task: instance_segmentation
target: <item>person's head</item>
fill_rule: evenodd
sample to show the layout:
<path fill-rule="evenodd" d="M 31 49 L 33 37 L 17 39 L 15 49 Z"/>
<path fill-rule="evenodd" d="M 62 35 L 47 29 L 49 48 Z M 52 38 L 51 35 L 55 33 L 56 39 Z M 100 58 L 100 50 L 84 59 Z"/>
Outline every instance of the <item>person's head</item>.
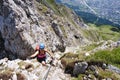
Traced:
<path fill-rule="evenodd" d="M 40 44 L 39 48 L 42 49 L 46 48 L 45 47 L 44 43 L 40 43 Z"/>

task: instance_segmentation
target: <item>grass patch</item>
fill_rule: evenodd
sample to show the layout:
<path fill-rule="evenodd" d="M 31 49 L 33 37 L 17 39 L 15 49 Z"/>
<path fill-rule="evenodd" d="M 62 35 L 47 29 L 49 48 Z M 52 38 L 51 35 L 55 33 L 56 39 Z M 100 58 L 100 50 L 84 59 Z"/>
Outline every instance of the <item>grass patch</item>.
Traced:
<path fill-rule="evenodd" d="M 45 13 L 49 10 L 48 9 L 47 7 L 43 5 L 42 8 L 42 12 Z"/>
<path fill-rule="evenodd" d="M 64 59 L 66 63 L 66 65 L 70 63 L 78 60 L 82 61 L 86 60 L 84 61 L 91 62 L 89 61 L 97 62 L 101 62 L 109 64 L 111 64 L 120 68 L 120 47 L 116 48 L 112 49 L 114 50 L 101 50 L 97 52 L 96 53 L 91 55 L 91 56 L 86 57 L 79 52 L 81 54 L 75 54 L 71 53 L 65 54 L 63 58 L 61 59 Z M 110 78 L 114 80 L 119 80 L 120 78 L 120 76 L 115 73 L 112 72 L 107 70 L 104 70 L 99 67 L 98 66 L 97 70 L 99 73 L 98 79 L 102 80 L 100 79 Z M 83 76 L 84 77 L 87 75 L 85 74 L 81 74 L 76 78 L 72 78 L 72 80 L 83 80 Z M 91 74 L 93 80 L 95 77 L 93 72 L 89 72 L 89 74 Z M 101 43 L 97 45 L 95 44 L 94 43 L 94 47 L 100 45 Z M 91 46 L 93 46 L 92 44 Z"/>
<path fill-rule="evenodd" d="M 113 80 L 119 80 L 120 79 L 117 75 L 117 74 L 107 70 L 99 69 L 98 70 L 100 78 L 104 79 L 109 78 L 111 78 Z"/>
<path fill-rule="evenodd" d="M 86 75 L 83 74 L 81 74 L 77 77 L 79 78 L 74 78 L 71 80 L 83 80 L 83 77 Z"/>
<path fill-rule="evenodd" d="M 98 44 L 94 43 L 84 47 L 82 47 L 82 51 L 88 51 L 92 50 L 97 47 L 103 44 L 103 42 L 102 42 Z"/>
<path fill-rule="evenodd" d="M 99 32 L 98 31 L 96 27 L 89 27 L 88 31 L 87 29 L 83 29 L 82 32 L 83 34 L 88 40 L 96 42 L 100 41 L 102 39 Z"/>
<path fill-rule="evenodd" d="M 66 7 L 66 6 L 59 4 L 55 4 L 57 3 L 53 0 L 43 0 L 44 4 L 52 9 L 56 14 L 60 16 L 65 17 L 76 27 L 77 26 L 74 21 L 74 20 L 71 19 L 74 18 L 70 15 L 73 15 L 69 13 L 72 13 L 71 9 Z"/>
<path fill-rule="evenodd" d="M 65 30 L 64 26 L 60 26 L 61 30 L 62 30 L 63 34 L 65 37 L 66 38 L 67 38 L 67 34 Z"/>
<path fill-rule="evenodd" d="M 59 12 L 59 7 L 61 7 L 57 5 L 54 0 L 46 0 L 42 1 L 46 4 L 46 6 L 50 7 L 56 14 L 61 15 L 60 10 Z"/>
<path fill-rule="evenodd" d="M 88 57 L 86 57 L 86 60 L 89 61 L 99 61 L 103 62 L 114 65 L 120 68 L 120 47 L 116 48 L 111 51 L 109 50 L 105 50 L 99 51 L 92 55 Z"/>
<path fill-rule="evenodd" d="M 65 67 L 70 64 L 75 62 L 78 61 L 79 56 L 77 55 L 79 54 L 74 54 L 69 52 L 69 53 L 64 54 L 61 58 L 61 62 L 63 65 Z"/>
<path fill-rule="evenodd" d="M 104 40 L 110 40 L 117 41 L 120 37 L 120 29 L 118 29 L 118 28 L 113 26 L 107 25 L 96 26 L 96 25 L 88 23 L 90 24 L 88 24 L 93 30 L 93 27 L 95 32 L 96 30 L 99 35 L 97 36 L 99 36 Z"/>

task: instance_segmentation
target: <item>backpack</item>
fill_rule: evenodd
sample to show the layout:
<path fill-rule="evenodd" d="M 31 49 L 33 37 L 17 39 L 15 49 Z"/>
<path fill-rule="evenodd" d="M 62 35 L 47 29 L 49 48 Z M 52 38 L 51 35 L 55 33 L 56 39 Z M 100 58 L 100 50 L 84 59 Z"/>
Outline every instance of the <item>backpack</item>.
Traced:
<path fill-rule="evenodd" d="M 35 49 L 35 51 L 40 50 L 39 45 L 37 45 Z"/>

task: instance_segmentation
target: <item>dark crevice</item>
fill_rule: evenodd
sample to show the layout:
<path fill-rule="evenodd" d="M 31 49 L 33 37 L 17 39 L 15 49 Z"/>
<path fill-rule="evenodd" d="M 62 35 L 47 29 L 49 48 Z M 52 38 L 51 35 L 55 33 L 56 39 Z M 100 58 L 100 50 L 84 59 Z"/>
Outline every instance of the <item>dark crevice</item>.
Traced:
<path fill-rule="evenodd" d="M 5 49 L 4 46 L 4 39 L 3 39 L 0 31 L 0 52 L 4 50 Z"/>
<path fill-rule="evenodd" d="M 1 16 L 2 14 L 1 11 L 2 12 L 3 0 L 0 0 L 0 14 Z"/>
<path fill-rule="evenodd" d="M 5 42 L 3 38 L 2 39 L 1 31 L 0 33 L 0 59 L 2 59 L 6 57 L 10 60 L 12 60 L 17 59 L 17 55 L 13 54 L 12 52 L 5 49 L 4 42 Z"/>
<path fill-rule="evenodd" d="M 54 23 L 51 24 L 53 25 L 51 25 L 56 35 L 58 36 L 61 43 L 60 45 L 56 45 L 56 47 L 57 47 L 59 51 L 64 52 L 65 50 L 65 48 L 63 38 L 63 34 L 58 24 Z"/>
<path fill-rule="evenodd" d="M 75 39 L 79 39 L 80 38 L 79 35 L 74 35 Z"/>

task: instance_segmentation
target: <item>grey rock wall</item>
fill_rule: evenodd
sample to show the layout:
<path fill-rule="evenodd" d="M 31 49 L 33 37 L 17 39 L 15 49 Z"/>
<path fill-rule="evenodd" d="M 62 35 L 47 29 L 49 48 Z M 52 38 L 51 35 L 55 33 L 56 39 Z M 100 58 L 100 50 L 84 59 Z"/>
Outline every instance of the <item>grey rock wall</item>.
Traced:
<path fill-rule="evenodd" d="M 34 0 L 0 0 L 0 30 L 2 38 L 3 38 L 4 42 L 5 51 L 7 51 L 7 52 L 17 56 L 19 58 L 25 58 L 33 53 L 36 45 L 37 45 L 41 42 L 45 43 L 46 47 L 52 51 L 61 50 L 59 51 L 64 51 L 66 46 L 73 46 L 84 45 L 86 42 L 87 41 L 81 33 L 80 30 L 81 27 L 84 27 L 83 23 L 84 22 L 80 22 L 78 18 L 75 15 L 75 18 L 72 18 L 77 20 L 77 22 L 73 22 L 78 26 L 76 27 L 67 19 L 63 17 L 61 17 L 55 14 L 51 9 L 46 7 L 42 4 L 37 2 Z M 74 17 L 75 14 L 70 14 Z M 83 26 L 81 26 L 82 24 Z"/>

